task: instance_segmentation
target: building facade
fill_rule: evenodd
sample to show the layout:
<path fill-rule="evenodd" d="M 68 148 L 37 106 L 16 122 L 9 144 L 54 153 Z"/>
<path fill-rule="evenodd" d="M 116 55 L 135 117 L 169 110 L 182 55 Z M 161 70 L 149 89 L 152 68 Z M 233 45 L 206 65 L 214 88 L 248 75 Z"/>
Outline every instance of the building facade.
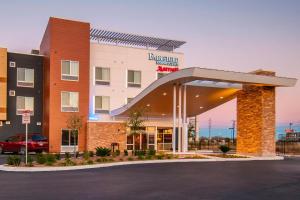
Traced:
<path fill-rule="evenodd" d="M 5 139 L 10 136 L 18 134 L 25 134 L 25 125 L 22 124 L 22 114 L 24 110 L 30 111 L 31 117 L 31 122 L 28 127 L 28 131 L 31 133 L 35 133 L 42 134 L 43 112 L 43 57 L 39 55 L 31 54 L 27 54 L 15 53 L 7 52 L 6 59 L 6 66 L 7 78 L 6 80 L 7 86 L 5 90 L 6 94 L 2 96 L 6 97 L 7 104 L 6 109 L 6 119 L 2 118 L 2 125 L 0 128 L 0 138 L 1 140 Z"/>
<path fill-rule="evenodd" d="M 184 152 L 188 151 L 188 126 L 189 120 L 232 99 L 237 97 L 237 112 L 238 142 L 237 147 L 238 153 L 253 155 L 275 155 L 275 87 L 284 86 L 290 87 L 295 85 L 297 79 L 276 77 L 275 73 L 260 70 L 253 73 L 233 72 L 201 68 L 189 68 L 185 66 L 184 54 L 174 51 L 186 42 L 181 41 L 123 33 L 91 28 L 89 23 L 51 17 L 49 21 L 40 45 L 39 55 L 30 54 L 8 53 L 6 49 L 0 48 L 0 139 L 16 134 L 24 132 L 20 116 L 23 110 L 31 110 L 31 123 L 29 127 L 29 133 L 39 133 L 45 135 L 49 141 L 49 152 L 66 152 L 71 151 L 75 148 L 79 151 L 93 151 L 97 147 L 111 147 L 116 144 L 120 150 L 151 149 L 162 151 Z M 133 135 L 126 122 L 130 116 L 141 109 L 148 112 L 143 113 L 144 126 L 138 133 Z M 72 134 L 68 122 L 73 117 L 81 118 L 82 126 L 77 129 L 76 134 Z"/>

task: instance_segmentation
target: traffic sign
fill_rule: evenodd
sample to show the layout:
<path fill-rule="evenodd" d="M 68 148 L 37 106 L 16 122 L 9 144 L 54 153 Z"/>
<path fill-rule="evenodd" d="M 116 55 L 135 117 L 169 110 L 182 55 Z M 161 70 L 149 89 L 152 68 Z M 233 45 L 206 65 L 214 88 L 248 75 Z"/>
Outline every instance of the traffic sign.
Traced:
<path fill-rule="evenodd" d="M 28 112 L 24 112 L 22 115 L 22 124 L 30 124 L 30 113 Z"/>

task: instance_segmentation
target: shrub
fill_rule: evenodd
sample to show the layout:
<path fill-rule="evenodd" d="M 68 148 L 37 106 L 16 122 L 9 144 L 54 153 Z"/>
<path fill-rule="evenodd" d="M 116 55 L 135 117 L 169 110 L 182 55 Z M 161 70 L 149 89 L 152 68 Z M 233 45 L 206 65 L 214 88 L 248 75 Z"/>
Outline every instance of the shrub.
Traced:
<path fill-rule="evenodd" d="M 111 151 L 109 148 L 101 147 L 97 147 L 96 150 L 96 155 L 99 156 L 103 157 L 108 156 L 110 155 Z"/>
<path fill-rule="evenodd" d="M 89 151 L 89 155 L 90 157 L 94 157 L 94 152 L 93 151 Z"/>
<path fill-rule="evenodd" d="M 87 163 L 88 164 L 90 165 L 94 163 L 93 160 L 88 160 Z"/>
<path fill-rule="evenodd" d="M 124 152 L 124 156 L 128 156 L 128 150 L 125 149 Z"/>
<path fill-rule="evenodd" d="M 116 150 L 115 154 L 117 155 L 115 156 L 119 156 L 120 154 L 120 150 Z"/>
<path fill-rule="evenodd" d="M 53 156 L 55 156 L 56 160 L 60 160 L 61 159 L 61 155 L 58 153 L 57 153 Z"/>
<path fill-rule="evenodd" d="M 128 161 L 133 161 L 134 159 L 132 157 L 128 157 Z"/>
<path fill-rule="evenodd" d="M 74 162 L 69 158 L 66 159 L 64 164 L 66 165 L 64 166 L 74 166 L 77 164 Z"/>
<path fill-rule="evenodd" d="M 147 153 L 147 155 L 153 156 L 156 155 L 156 150 L 150 149 L 149 149 Z"/>
<path fill-rule="evenodd" d="M 230 148 L 229 147 L 225 145 L 221 145 L 219 148 L 223 153 L 224 154 L 226 154 L 229 150 L 230 152 Z"/>
<path fill-rule="evenodd" d="M 89 152 L 85 151 L 83 154 L 84 161 L 85 160 L 89 160 L 90 156 Z"/>
<path fill-rule="evenodd" d="M 167 159 L 172 159 L 173 157 L 173 155 L 169 154 L 165 157 L 167 157 Z"/>
<path fill-rule="evenodd" d="M 52 166 L 50 165 L 54 165 L 52 164 L 56 162 L 56 158 L 55 155 L 51 154 L 46 154 L 45 157 L 46 163 L 45 161 L 46 165 Z"/>
<path fill-rule="evenodd" d="M 75 158 L 77 158 L 81 155 L 80 154 L 77 150 L 75 153 Z"/>
<path fill-rule="evenodd" d="M 142 155 L 138 155 L 138 160 L 144 160 L 146 158 Z"/>
<path fill-rule="evenodd" d="M 45 164 L 46 162 L 46 156 L 43 154 L 39 153 L 38 155 L 37 153 L 36 160 L 38 164 Z"/>
<path fill-rule="evenodd" d="M 32 167 L 33 165 L 33 161 L 34 161 L 32 156 L 28 156 L 27 161 L 27 166 Z"/>
<path fill-rule="evenodd" d="M 162 160 L 164 157 L 164 155 L 162 154 L 158 154 L 160 155 L 156 155 L 156 157 L 158 160 Z"/>
<path fill-rule="evenodd" d="M 153 158 L 153 156 L 148 154 L 145 158 L 145 159 L 150 160 L 154 159 Z"/>
<path fill-rule="evenodd" d="M 70 159 L 71 157 L 70 153 L 69 152 L 65 152 L 65 159 Z"/>
<path fill-rule="evenodd" d="M 144 150 L 135 150 L 134 153 L 135 156 L 145 156 L 146 155 L 146 151 Z"/>
<path fill-rule="evenodd" d="M 21 158 L 19 156 L 13 155 L 14 156 L 9 156 L 7 159 L 7 163 L 8 165 L 19 166 L 21 162 Z"/>

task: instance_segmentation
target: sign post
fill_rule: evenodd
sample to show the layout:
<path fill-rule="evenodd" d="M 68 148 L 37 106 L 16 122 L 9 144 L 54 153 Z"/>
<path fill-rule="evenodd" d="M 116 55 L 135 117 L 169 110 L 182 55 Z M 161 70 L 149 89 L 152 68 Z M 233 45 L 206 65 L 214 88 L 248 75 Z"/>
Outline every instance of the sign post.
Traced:
<path fill-rule="evenodd" d="M 29 110 L 25 110 L 22 114 L 22 124 L 25 124 L 26 129 L 25 144 L 25 162 L 27 166 L 28 154 L 28 124 L 30 124 L 30 112 Z"/>

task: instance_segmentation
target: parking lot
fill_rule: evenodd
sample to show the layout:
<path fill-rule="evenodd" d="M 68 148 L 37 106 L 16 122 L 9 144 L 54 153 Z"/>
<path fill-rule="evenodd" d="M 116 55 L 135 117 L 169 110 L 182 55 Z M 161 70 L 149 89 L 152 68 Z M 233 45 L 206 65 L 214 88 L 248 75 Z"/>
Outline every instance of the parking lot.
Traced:
<path fill-rule="evenodd" d="M 29 173 L 17 172 L 0 172 L 0 199 L 68 199 L 300 199 L 300 158 L 288 158 L 283 161 L 257 161 L 237 162 L 183 163 L 155 164 L 123 166 L 97 169 L 57 172 L 33 172 Z M 6 157 L 1 155 L 1 162 Z"/>

